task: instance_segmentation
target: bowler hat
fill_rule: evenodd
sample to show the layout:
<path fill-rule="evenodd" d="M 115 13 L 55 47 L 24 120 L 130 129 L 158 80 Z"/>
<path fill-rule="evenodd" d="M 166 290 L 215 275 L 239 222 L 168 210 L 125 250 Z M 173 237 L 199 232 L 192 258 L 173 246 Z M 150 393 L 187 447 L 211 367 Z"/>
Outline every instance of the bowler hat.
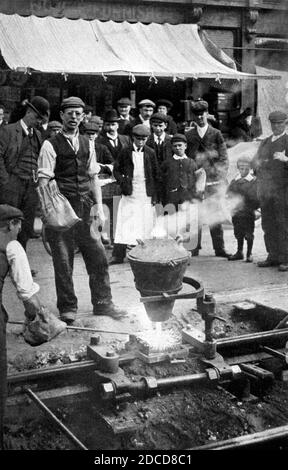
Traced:
<path fill-rule="evenodd" d="M 108 111 L 107 111 L 104 116 L 104 121 L 107 122 L 117 122 L 119 121 L 119 117 L 115 109 L 113 109 Z"/>
<path fill-rule="evenodd" d="M 124 97 L 122 98 L 117 101 L 117 105 L 130 106 L 132 105 L 132 103 L 130 99 L 126 97 Z"/>
<path fill-rule="evenodd" d="M 162 106 L 164 106 L 170 109 L 173 107 L 173 103 L 170 101 L 166 99 L 161 99 L 156 102 L 157 107 Z"/>
<path fill-rule="evenodd" d="M 187 143 L 187 139 L 185 135 L 177 133 L 178 134 L 173 135 L 171 139 L 171 142 L 172 144 L 176 142 L 182 142 Z"/>
<path fill-rule="evenodd" d="M 77 108 L 82 107 L 84 111 L 85 105 L 81 98 L 72 96 L 64 99 L 63 100 L 61 104 L 60 109 L 63 110 L 67 108 Z"/>
<path fill-rule="evenodd" d="M 150 121 L 151 122 L 162 122 L 167 123 L 168 121 L 167 117 L 163 114 L 159 113 L 155 113 L 151 116 Z"/>
<path fill-rule="evenodd" d="M 49 102 L 44 98 L 40 96 L 34 96 L 31 100 L 26 102 L 26 105 L 32 109 L 34 111 L 43 119 L 49 117 L 50 107 Z"/>
<path fill-rule="evenodd" d="M 270 122 L 282 122 L 286 120 L 287 118 L 287 114 L 285 112 L 281 111 L 274 111 L 269 114 L 269 118 Z"/>
<path fill-rule="evenodd" d="M 48 124 L 48 128 L 52 130 L 62 129 L 63 126 L 62 125 L 59 121 L 57 121 L 53 120 L 55 121 L 50 121 Z"/>
<path fill-rule="evenodd" d="M 199 114 L 205 111 L 208 111 L 208 103 L 205 101 L 201 99 L 194 101 L 191 104 L 191 109 L 194 114 Z"/>
<path fill-rule="evenodd" d="M 24 219 L 23 212 L 19 209 L 15 207 L 11 206 L 7 204 L 1 204 L 0 207 L 0 222 L 9 221 L 7 220 L 16 219 Z"/>
<path fill-rule="evenodd" d="M 143 100 L 138 103 L 138 107 L 142 107 L 144 106 L 156 108 L 154 107 L 156 106 L 154 102 L 148 99 L 145 99 Z"/>
<path fill-rule="evenodd" d="M 148 127 L 146 125 L 142 124 L 138 124 L 132 128 L 132 134 L 136 136 L 142 137 L 146 137 L 150 136 L 150 131 Z"/>

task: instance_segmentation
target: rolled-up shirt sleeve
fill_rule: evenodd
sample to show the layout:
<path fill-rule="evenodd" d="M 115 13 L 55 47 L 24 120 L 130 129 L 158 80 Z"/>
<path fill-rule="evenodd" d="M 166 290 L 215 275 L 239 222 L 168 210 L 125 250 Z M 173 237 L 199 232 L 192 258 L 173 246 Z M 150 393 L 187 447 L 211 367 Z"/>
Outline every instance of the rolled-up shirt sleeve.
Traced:
<path fill-rule="evenodd" d="M 97 161 L 96 153 L 94 143 L 93 141 L 89 141 L 89 157 L 87 167 L 88 174 L 90 178 L 92 178 L 100 172 L 100 166 L 98 162 Z"/>
<path fill-rule="evenodd" d="M 10 272 L 11 279 L 17 291 L 18 296 L 22 301 L 26 301 L 39 291 L 39 285 L 33 281 L 29 264 L 25 250 L 22 246 L 17 240 L 13 240 L 7 244 L 6 251 L 6 256 L 8 261 Z"/>
<path fill-rule="evenodd" d="M 41 178 L 48 178 L 50 179 L 54 177 L 54 173 L 56 164 L 56 158 L 57 156 L 53 147 L 49 141 L 45 140 L 40 150 L 40 152 L 38 160 L 38 177 Z"/>

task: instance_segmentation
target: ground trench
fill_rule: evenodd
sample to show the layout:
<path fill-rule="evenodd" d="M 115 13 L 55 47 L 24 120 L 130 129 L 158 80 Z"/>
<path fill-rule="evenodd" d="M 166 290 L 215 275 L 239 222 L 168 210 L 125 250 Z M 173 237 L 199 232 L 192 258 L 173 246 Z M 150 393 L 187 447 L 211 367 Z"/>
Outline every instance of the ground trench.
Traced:
<path fill-rule="evenodd" d="M 127 405 L 121 404 L 116 408 L 110 404 L 103 403 L 94 391 L 75 395 L 50 398 L 44 401 L 54 413 L 78 438 L 88 449 L 137 450 L 145 450 L 187 449 L 261 431 L 288 424 L 288 384 L 283 378 L 283 370 L 287 368 L 282 362 L 274 358 L 266 358 L 259 364 L 265 369 L 274 373 L 275 380 L 264 385 L 252 380 L 250 384 L 250 396 L 246 397 L 242 386 L 232 386 L 227 383 L 205 385 L 172 389 L 144 399 L 140 396 L 132 397 Z M 22 388 L 10 386 L 10 397 L 8 401 L 5 429 L 5 441 L 7 449 L 44 450 L 63 450 L 74 449 L 75 445 L 52 424 L 27 397 L 17 402 Z M 272 329 L 281 317 L 281 313 L 271 315 L 261 309 L 253 312 L 236 311 L 232 304 L 223 303 L 218 306 L 218 314 L 227 319 L 227 324 L 215 321 L 214 332 L 216 338 L 235 336 Z M 193 350 L 184 363 L 175 363 L 146 364 L 137 359 L 121 366 L 131 381 L 137 381 L 143 376 L 162 378 L 202 372 L 205 368 Z M 172 316 L 165 327 L 179 330 L 189 323 L 203 330 L 203 324 L 200 315 L 191 313 L 182 315 L 180 319 Z M 58 358 L 55 349 L 49 363 L 49 357 L 44 365 L 67 363 L 68 359 L 63 353 Z M 49 387 L 56 388 L 57 380 L 49 379 L 49 383 L 31 384 L 36 393 Z M 81 343 L 77 360 L 85 361 L 85 349 Z M 31 364 L 21 364 L 21 370 L 33 369 L 33 358 Z M 67 379 L 60 379 L 58 386 L 69 386 Z M 94 373 L 86 372 L 83 379 L 79 375 L 79 383 Z M 282 448 L 288 447 L 285 441 L 278 445 Z M 114 347 L 121 350 L 121 345 L 115 342 Z M 35 367 L 41 369 L 42 365 L 38 363 Z"/>

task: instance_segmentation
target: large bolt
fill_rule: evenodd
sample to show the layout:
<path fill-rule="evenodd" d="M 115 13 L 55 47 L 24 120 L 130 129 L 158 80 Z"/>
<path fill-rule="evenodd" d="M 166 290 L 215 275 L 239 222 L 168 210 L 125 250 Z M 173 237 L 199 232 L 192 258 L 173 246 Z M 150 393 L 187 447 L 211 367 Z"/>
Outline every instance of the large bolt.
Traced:
<path fill-rule="evenodd" d="M 210 381 L 214 382 L 219 380 L 219 375 L 217 371 L 215 370 L 217 369 L 210 368 L 205 370 L 207 371 L 206 372 Z"/>
<path fill-rule="evenodd" d="M 102 397 L 104 400 L 113 399 L 115 396 L 115 390 L 114 386 L 112 382 L 105 382 L 107 383 L 102 383 L 100 386 L 100 393 Z"/>
<path fill-rule="evenodd" d="M 107 351 L 106 353 L 106 357 L 114 357 L 115 355 L 114 351 Z"/>

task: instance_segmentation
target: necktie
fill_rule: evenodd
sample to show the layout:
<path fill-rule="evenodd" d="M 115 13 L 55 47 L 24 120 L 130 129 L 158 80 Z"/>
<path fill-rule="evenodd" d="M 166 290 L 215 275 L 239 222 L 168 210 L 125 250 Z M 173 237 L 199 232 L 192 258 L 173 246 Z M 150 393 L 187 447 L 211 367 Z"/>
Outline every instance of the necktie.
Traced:
<path fill-rule="evenodd" d="M 29 137 L 32 137 L 33 135 L 33 128 L 32 127 L 28 127 L 28 133 Z"/>

